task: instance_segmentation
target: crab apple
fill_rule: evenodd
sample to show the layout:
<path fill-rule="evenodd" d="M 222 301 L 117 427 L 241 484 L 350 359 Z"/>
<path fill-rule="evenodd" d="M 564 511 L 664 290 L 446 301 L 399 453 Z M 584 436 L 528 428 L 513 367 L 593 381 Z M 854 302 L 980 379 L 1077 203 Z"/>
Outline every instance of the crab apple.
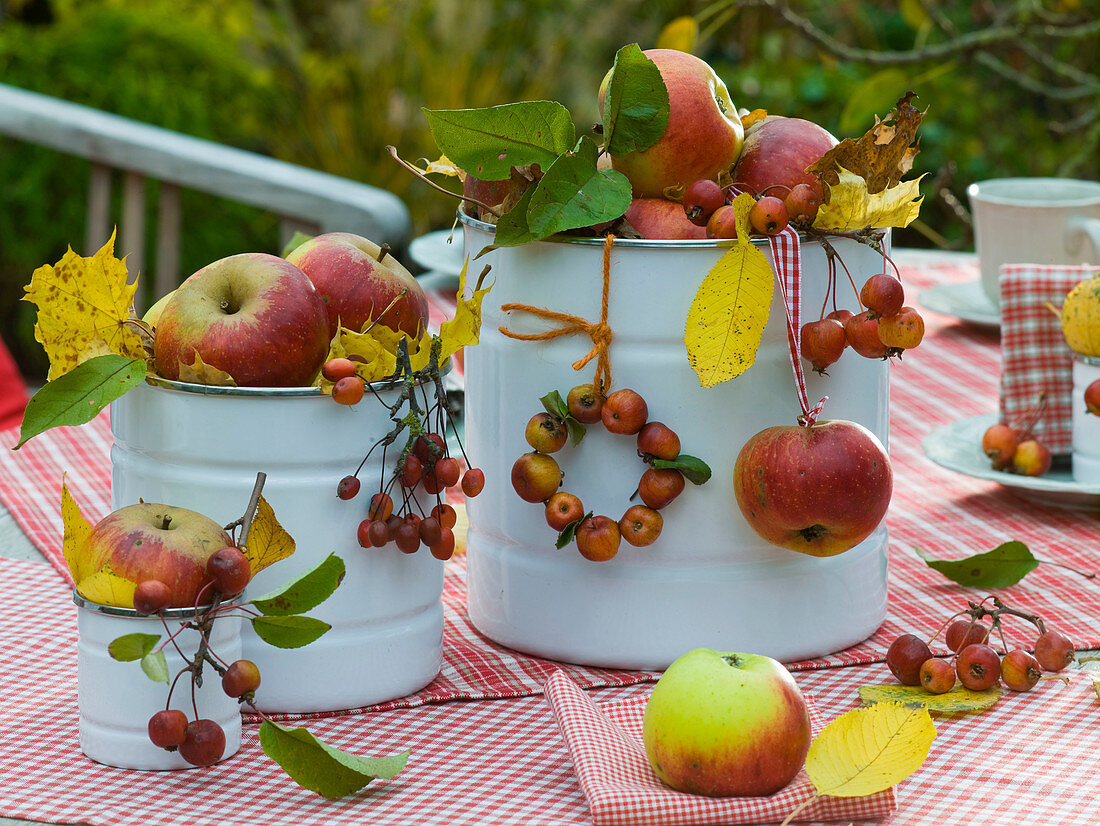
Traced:
<path fill-rule="evenodd" d="M 368 515 L 371 520 L 378 520 L 383 521 L 389 518 L 393 511 L 394 504 L 390 495 L 383 492 L 376 492 L 371 498 L 368 510 Z"/>
<path fill-rule="evenodd" d="M 885 273 L 880 273 L 869 277 L 860 290 L 860 300 L 864 307 L 875 317 L 886 317 L 895 315 L 901 310 L 904 304 L 904 289 L 900 281 L 893 276 Z"/>
<path fill-rule="evenodd" d="M 388 521 L 380 520 L 366 522 L 360 524 L 367 524 L 366 534 L 367 542 L 365 545 L 360 539 L 360 544 L 366 547 L 383 547 L 393 538 L 391 529 Z"/>
<path fill-rule="evenodd" d="M 575 533 L 575 540 L 579 551 L 583 557 L 591 561 L 599 562 L 609 560 L 616 555 L 621 541 L 621 536 L 618 523 L 609 517 L 602 515 L 593 515 L 582 520 L 577 527 Z"/>
<path fill-rule="evenodd" d="M 969 645 L 979 643 L 986 643 L 989 637 L 990 628 L 982 623 L 975 620 L 961 618 L 953 621 L 947 628 L 945 634 L 945 643 L 949 649 L 957 653 Z"/>
<path fill-rule="evenodd" d="M 688 186 L 684 194 L 682 202 L 685 214 L 689 221 L 698 226 L 705 227 L 714 211 L 726 204 L 726 194 L 722 187 L 715 181 L 710 179 L 702 179 L 693 182 Z"/>
<path fill-rule="evenodd" d="M 419 522 L 418 529 L 420 538 L 424 545 L 430 547 L 438 543 L 442 537 L 442 526 L 436 517 L 428 516 Z"/>
<path fill-rule="evenodd" d="M 825 375 L 826 368 L 836 362 L 842 354 L 847 342 L 843 325 L 837 320 L 828 318 L 803 324 L 800 333 L 800 350 L 802 357 L 810 362 L 814 371 Z"/>
<path fill-rule="evenodd" d="M 1018 444 L 1012 458 L 1012 470 L 1018 474 L 1033 477 L 1041 476 L 1048 472 L 1052 464 L 1052 455 L 1049 449 L 1036 439 L 1026 439 Z"/>
<path fill-rule="evenodd" d="M 837 321 L 843 325 L 846 324 L 847 320 L 853 317 L 854 313 L 852 311 L 845 309 L 835 309 L 825 316 L 826 319 L 832 319 Z"/>
<path fill-rule="evenodd" d="M 243 591 L 251 579 L 251 564 L 248 558 L 235 546 L 228 546 L 220 549 L 210 556 L 207 562 L 207 574 L 213 581 L 214 585 L 221 594 L 228 596 L 236 595 Z"/>
<path fill-rule="evenodd" d="M 1021 692 L 1028 691 L 1035 686 L 1041 677 L 1042 671 L 1041 665 L 1035 657 L 1024 649 L 1015 649 L 1005 654 L 1001 661 L 1001 678 L 1008 687 L 1012 690 Z"/>
<path fill-rule="evenodd" d="M 790 222 L 797 227 L 807 227 L 812 226 L 822 202 L 820 193 L 807 183 L 799 183 L 792 187 L 790 191 L 784 199 Z"/>
<path fill-rule="evenodd" d="M 225 732 L 217 722 L 209 719 L 196 719 L 187 725 L 184 741 L 178 745 L 178 749 L 180 756 L 189 763 L 196 766 L 208 766 L 217 763 L 224 754 L 225 746 Z"/>
<path fill-rule="evenodd" d="M 1083 396 L 1087 412 L 1094 415 L 1100 416 L 1100 378 L 1090 383 L 1085 389 Z"/>
<path fill-rule="evenodd" d="M 814 123 L 803 119 L 778 116 L 767 116 L 763 120 L 753 123 L 746 129 L 743 149 L 733 172 L 734 182 L 745 186 L 753 192 L 764 193 L 772 187 L 784 187 L 788 192 L 799 184 L 806 184 L 812 188 L 819 201 L 823 201 L 823 189 L 817 177 L 804 171 L 837 144 L 837 140 L 825 129 Z"/>
<path fill-rule="evenodd" d="M 172 599 L 172 595 L 167 585 L 160 580 L 150 579 L 138 583 L 135 589 L 133 601 L 135 610 L 143 614 L 153 614 L 168 606 Z"/>
<path fill-rule="evenodd" d="M 638 487 L 639 496 L 647 506 L 656 509 L 660 509 L 666 506 L 676 499 L 685 487 L 685 480 L 683 474 L 678 470 L 671 468 L 648 468 L 642 475 Z"/>
<path fill-rule="evenodd" d="M 354 405 L 361 401 L 365 393 L 365 383 L 357 376 L 350 376 L 337 380 L 331 390 L 331 397 L 333 401 L 341 405 L 350 406 Z"/>
<path fill-rule="evenodd" d="M 431 515 L 439 520 L 440 524 L 444 527 L 453 529 L 457 523 L 457 513 L 452 505 L 444 503 L 439 503 L 432 508 Z"/>
<path fill-rule="evenodd" d="M 678 435 L 663 423 L 654 421 L 648 421 L 639 432 L 637 438 L 638 450 L 640 454 L 651 456 L 657 459 L 672 460 L 679 456 L 681 444 Z"/>
<path fill-rule="evenodd" d="M 741 151 L 744 131 L 738 112 L 725 85 L 706 62 L 686 52 L 670 49 L 649 49 L 643 53 L 659 70 L 669 97 L 668 123 L 662 136 L 646 150 L 628 152 L 611 158 L 612 167 L 629 178 L 635 197 L 663 197 L 669 187 L 685 187 L 700 179 L 717 179 L 733 167 Z M 598 100 L 601 116 L 611 72 L 601 84 Z"/>
<path fill-rule="evenodd" d="M 393 539 L 399 550 L 406 554 L 411 554 L 416 552 L 421 544 L 421 540 L 419 530 L 419 525 L 405 520 L 394 532 Z"/>
<path fill-rule="evenodd" d="M 342 500 L 349 500 L 355 497 L 359 492 L 361 485 L 360 481 L 355 475 L 349 475 L 342 478 L 337 485 L 337 497 Z"/>
<path fill-rule="evenodd" d="M 183 711 L 176 709 L 167 709 L 156 712 L 149 720 L 147 727 L 148 735 L 152 744 L 160 748 L 173 749 L 181 745 L 186 740 L 188 721 L 186 715 Z"/>
<path fill-rule="evenodd" d="M 444 457 L 437 460 L 434 470 L 435 475 L 440 485 L 444 488 L 449 488 L 458 484 L 461 477 L 461 466 L 457 459 L 450 457 Z"/>
<path fill-rule="evenodd" d="M 517 459 L 511 470 L 511 478 L 512 484 L 518 495 L 525 501 L 533 503 L 544 502 L 551 497 L 561 484 L 562 474 L 560 467 L 551 456 L 537 452 L 530 452 L 524 454 Z"/>
<path fill-rule="evenodd" d="M 392 539 L 395 532 L 405 521 L 403 517 L 397 514 L 391 514 L 385 521 L 379 520 L 379 523 L 385 525 L 389 533 L 389 539 Z"/>
<path fill-rule="evenodd" d="M 995 650 L 984 643 L 976 643 L 965 647 L 958 653 L 956 661 L 956 673 L 960 681 L 966 688 L 976 691 L 984 690 L 991 687 L 998 681 L 1001 671 L 1000 659 Z"/>
<path fill-rule="evenodd" d="M 984 433 L 981 442 L 982 451 L 990 460 L 993 470 L 1004 470 L 1010 466 L 1018 445 L 1018 431 L 1004 423 L 996 423 L 988 428 Z"/>
<path fill-rule="evenodd" d="M 321 371 L 324 378 L 334 383 L 342 379 L 356 375 L 356 366 L 354 362 L 347 358 L 339 357 L 328 360 L 324 363 Z"/>
<path fill-rule="evenodd" d="M 423 479 L 424 470 L 424 465 L 420 458 L 413 452 L 410 452 L 405 455 L 404 459 L 400 465 L 400 481 L 403 486 L 407 488 L 412 488 Z"/>
<path fill-rule="evenodd" d="M 886 655 L 886 662 L 891 672 L 903 685 L 915 686 L 922 684 L 921 673 L 921 666 L 933 656 L 926 642 L 915 635 L 906 633 L 899 636 L 891 643 Z"/>
<path fill-rule="evenodd" d="M 888 316 L 882 316 L 878 318 L 878 338 L 891 352 L 896 352 L 917 347 L 923 339 L 925 327 L 924 320 L 916 309 L 904 305 L 896 314 Z"/>
<path fill-rule="evenodd" d="M 1069 639 L 1056 630 L 1047 630 L 1037 638 L 1034 647 L 1034 655 L 1044 670 L 1051 672 L 1057 672 L 1062 670 L 1072 662 L 1074 655 L 1074 646 Z"/>
<path fill-rule="evenodd" d="M 737 238 L 736 211 L 732 206 L 723 206 L 713 213 L 706 226 L 706 238 L 725 240 Z"/>
<path fill-rule="evenodd" d="M 643 505 L 632 505 L 624 514 L 618 524 L 621 537 L 631 545 L 638 547 L 650 546 L 659 536 L 663 527 L 663 517 L 656 509 Z"/>
<path fill-rule="evenodd" d="M 439 457 L 446 454 L 446 443 L 444 437 L 437 433 L 428 433 L 417 437 L 413 444 L 413 452 L 422 463 L 428 467 L 433 466 Z"/>
<path fill-rule="evenodd" d="M 582 384 L 574 387 L 567 394 L 566 403 L 569 414 L 578 421 L 584 424 L 596 423 L 601 421 L 601 413 L 604 397 L 593 384 Z"/>
<path fill-rule="evenodd" d="M 935 694 L 942 694 L 951 690 L 956 682 L 956 675 L 954 667 L 945 659 L 932 657 L 926 660 L 920 667 L 920 684 L 929 692 Z"/>
<path fill-rule="evenodd" d="M 536 451 L 547 454 L 556 452 L 564 446 L 568 437 L 568 433 L 563 421 L 557 417 L 545 412 L 534 414 L 528 422 L 525 429 L 525 438 L 528 444 Z"/>
<path fill-rule="evenodd" d="M 707 238 L 705 226 L 701 227 L 688 220 L 683 207 L 679 202 L 655 197 L 633 198 L 623 217 L 637 232 L 641 238 L 652 240 L 701 240 Z"/>
<path fill-rule="evenodd" d="M 559 533 L 572 523 L 582 518 L 585 512 L 581 500 L 574 494 L 564 491 L 558 491 L 547 500 L 545 508 L 545 517 L 549 526 Z"/>
<path fill-rule="evenodd" d="M 879 321 L 870 317 L 868 311 L 864 311 L 849 318 L 844 324 L 845 333 L 848 344 L 860 355 L 866 358 L 876 359 L 888 357 L 888 349 L 879 336 Z"/>
<path fill-rule="evenodd" d="M 249 660 L 242 659 L 232 662 L 223 675 L 221 683 L 223 690 L 227 696 L 235 698 L 242 698 L 254 692 L 259 686 L 261 682 L 261 677 L 259 669 L 255 663 Z"/>
<path fill-rule="evenodd" d="M 749 212 L 749 224 L 755 232 L 767 235 L 774 235 L 783 231 L 790 222 L 784 201 L 777 197 L 768 195 L 758 199 Z"/>
<path fill-rule="evenodd" d="M 372 525 L 379 524 L 385 525 L 383 521 L 375 522 L 368 519 L 364 519 L 359 524 L 357 528 L 357 540 L 360 546 L 366 548 L 372 545 L 370 538 L 370 530 Z"/>
<path fill-rule="evenodd" d="M 601 410 L 601 419 L 606 429 L 613 433 L 628 435 L 638 434 L 648 419 L 648 408 L 644 399 L 635 390 L 624 388 L 611 393 L 605 400 Z"/>
<path fill-rule="evenodd" d="M 455 551 L 456 541 L 454 534 L 451 528 L 442 526 L 439 540 L 435 543 L 428 546 L 432 556 L 442 561 L 446 561 L 452 557 Z"/>
<path fill-rule="evenodd" d="M 445 487 L 439 479 L 433 469 L 428 469 L 423 472 L 421 479 L 421 483 L 425 492 L 431 495 L 436 495 L 443 491 Z"/>
<path fill-rule="evenodd" d="M 812 556 L 830 556 L 844 552 L 870 536 L 885 515 L 892 493 L 892 471 L 889 458 L 879 439 L 863 426 L 847 420 L 824 420 L 809 426 L 772 426 L 752 436 L 740 450 L 734 465 L 734 493 L 742 515 L 759 536 L 772 544 Z"/>
<path fill-rule="evenodd" d="M 484 471 L 479 468 L 470 468 L 462 475 L 461 484 L 461 488 L 465 496 L 469 498 L 473 498 L 479 495 L 484 489 L 485 479 Z"/>

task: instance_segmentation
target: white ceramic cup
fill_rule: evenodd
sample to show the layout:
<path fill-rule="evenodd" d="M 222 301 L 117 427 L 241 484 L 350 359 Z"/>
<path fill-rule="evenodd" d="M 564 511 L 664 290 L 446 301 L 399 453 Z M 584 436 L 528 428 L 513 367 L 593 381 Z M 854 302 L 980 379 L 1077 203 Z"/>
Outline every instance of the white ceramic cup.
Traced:
<path fill-rule="evenodd" d="M 982 289 L 996 308 L 1000 305 L 999 279 L 1001 266 L 1005 264 L 1074 265 L 1100 262 L 1100 182 L 1060 178 L 1023 177 L 992 179 L 971 184 L 967 189 L 973 216 L 976 247 L 979 259 Z"/>

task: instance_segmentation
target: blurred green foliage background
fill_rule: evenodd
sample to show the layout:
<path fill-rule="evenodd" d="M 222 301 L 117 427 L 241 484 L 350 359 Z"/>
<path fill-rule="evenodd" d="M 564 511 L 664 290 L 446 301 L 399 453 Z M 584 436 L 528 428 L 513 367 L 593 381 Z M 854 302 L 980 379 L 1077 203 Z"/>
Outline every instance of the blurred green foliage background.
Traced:
<path fill-rule="evenodd" d="M 463 108 L 542 98 L 558 99 L 570 109 L 579 128 L 596 121 L 595 92 L 619 45 L 635 42 L 652 47 L 666 23 L 690 15 L 700 29 L 695 52 L 710 62 L 727 83 L 738 106 L 813 119 L 840 137 L 862 134 L 909 89 L 928 110 L 914 172 L 928 174 L 920 225 L 895 234 L 896 245 L 960 248 L 971 244 L 964 207 L 966 183 L 1006 175 L 1059 175 L 1100 179 L 1100 31 L 1097 0 L 938 2 L 934 0 L 806 0 L 785 5 L 826 36 L 800 26 L 771 0 L 692 2 L 679 0 L 159 0 L 0 0 L 0 79 L 4 82 L 380 186 L 400 195 L 410 207 L 418 234 L 450 225 L 456 204 L 400 170 L 383 148 L 392 143 L 409 159 L 437 157 L 420 108 Z M 83 239 L 88 164 L 48 150 L 0 137 L 0 319 L 5 339 L 28 376 L 43 374 L 45 365 L 31 334 L 33 306 L 17 301 L 35 266 L 55 260 Z M 183 273 L 237 251 L 278 249 L 276 221 L 257 210 L 185 192 Z M 980 45 L 897 64 L 865 55 L 928 50 L 938 42 L 984 29 L 1002 32 L 987 61 Z M 1011 25 L 1080 23 L 1068 36 L 1034 42 Z"/>

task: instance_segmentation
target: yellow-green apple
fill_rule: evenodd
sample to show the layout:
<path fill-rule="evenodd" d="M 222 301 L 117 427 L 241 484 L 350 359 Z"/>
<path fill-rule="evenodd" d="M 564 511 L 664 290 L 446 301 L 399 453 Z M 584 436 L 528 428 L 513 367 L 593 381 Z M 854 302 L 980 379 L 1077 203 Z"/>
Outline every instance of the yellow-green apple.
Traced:
<path fill-rule="evenodd" d="M 742 146 L 744 131 L 738 112 L 725 85 L 706 62 L 688 53 L 669 49 L 651 49 L 643 52 L 657 67 L 668 91 L 670 111 L 666 130 L 655 144 L 646 149 L 612 157 L 612 167 L 630 179 L 634 197 L 662 197 L 670 187 L 686 187 L 698 179 L 715 179 L 728 172 L 737 160 Z M 601 113 L 610 77 L 610 72 L 600 87 L 598 102 Z"/>
<path fill-rule="evenodd" d="M 687 218 L 681 202 L 658 198 L 634 198 L 627 210 L 624 217 L 642 238 L 652 240 L 702 240 L 707 238 L 706 227 L 694 224 Z"/>
<path fill-rule="evenodd" d="M 861 424 L 844 420 L 828 420 L 809 425 L 774 426 L 754 434 L 743 446 L 735 462 L 733 483 L 736 501 L 746 521 L 761 538 L 775 545 L 813 556 L 831 556 L 849 550 L 871 534 L 886 514 L 892 491 L 892 471 L 888 455 L 878 438 Z"/>
<path fill-rule="evenodd" d="M 238 386 L 309 386 L 329 349 L 328 323 L 323 300 L 305 273 L 282 258 L 264 253 L 244 253 L 217 260 L 185 279 L 162 309 L 158 320 L 154 348 L 157 374 L 169 379 L 179 379 L 181 366 L 194 365 L 197 354 L 203 362 L 229 374 Z"/>
<path fill-rule="evenodd" d="M 661 780 L 678 791 L 711 796 L 764 796 L 786 787 L 803 766 L 812 735 L 806 702 L 790 674 L 778 661 L 762 655 L 697 648 L 679 657 L 661 676 L 647 703 L 643 720 L 643 743 L 650 765 Z"/>
<path fill-rule="evenodd" d="M 372 241 L 353 233 L 333 232 L 316 236 L 300 245 L 287 256 L 287 260 L 302 270 L 311 280 L 324 301 L 329 321 L 329 336 L 335 336 L 339 324 L 358 333 L 370 319 L 416 340 L 426 330 L 429 312 L 427 298 L 421 286 L 406 268 L 390 254 Z"/>
<path fill-rule="evenodd" d="M 743 185 L 758 195 L 771 194 L 784 199 L 797 184 L 806 184 L 813 188 L 819 202 L 823 195 L 820 179 L 804 170 L 837 144 L 836 138 L 818 124 L 803 119 L 778 116 L 768 116 L 762 120 L 753 123 L 746 129 L 743 148 L 733 172 L 734 183 Z"/>
<path fill-rule="evenodd" d="M 233 546 L 232 539 L 220 525 L 202 514 L 183 508 L 154 503 L 140 503 L 120 508 L 107 515 L 95 525 L 77 551 L 78 558 L 73 566 L 77 592 L 91 601 L 133 607 L 133 590 L 140 583 L 154 579 L 165 584 L 172 595 L 167 607 L 183 607 L 194 605 L 202 590 L 213 581 L 207 569 L 208 559 L 224 548 Z"/>
<path fill-rule="evenodd" d="M 146 311 L 142 317 L 143 321 L 150 326 L 155 328 L 159 321 L 160 316 L 164 308 L 174 295 L 175 290 L 171 290 L 159 299 Z"/>

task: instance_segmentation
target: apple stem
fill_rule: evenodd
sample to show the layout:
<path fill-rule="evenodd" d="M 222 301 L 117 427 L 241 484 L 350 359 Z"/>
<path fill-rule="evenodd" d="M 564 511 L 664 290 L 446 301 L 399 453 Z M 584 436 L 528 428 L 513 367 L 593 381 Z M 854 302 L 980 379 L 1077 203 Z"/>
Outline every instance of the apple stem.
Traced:
<path fill-rule="evenodd" d="M 386 148 L 398 163 L 428 185 L 442 193 L 477 205 L 498 218 L 502 215 L 498 209 L 471 197 L 458 194 L 439 185 L 432 181 L 419 169 L 399 157 L 395 146 L 387 145 Z"/>
<path fill-rule="evenodd" d="M 161 530 L 169 530 L 172 521 L 172 517 L 168 514 L 163 514 L 160 527 Z"/>
<path fill-rule="evenodd" d="M 382 263 L 384 258 L 389 255 L 392 249 L 388 243 L 384 243 L 380 245 L 378 253 L 375 259 L 380 263 Z"/>
<path fill-rule="evenodd" d="M 241 522 L 242 526 L 242 530 L 238 546 L 241 551 L 247 556 L 246 550 L 248 535 L 257 509 L 260 496 L 266 480 L 266 474 L 263 472 L 258 472 L 254 486 L 246 512 Z"/>

